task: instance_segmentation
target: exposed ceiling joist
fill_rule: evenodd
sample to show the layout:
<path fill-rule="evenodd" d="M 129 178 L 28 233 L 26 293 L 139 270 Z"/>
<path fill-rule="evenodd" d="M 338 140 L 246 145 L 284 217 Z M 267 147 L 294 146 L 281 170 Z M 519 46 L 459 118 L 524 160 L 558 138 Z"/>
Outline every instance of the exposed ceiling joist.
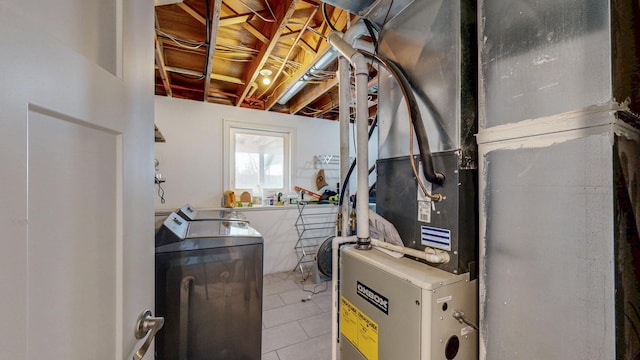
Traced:
<path fill-rule="evenodd" d="M 209 34 L 207 34 L 208 38 L 207 43 L 209 44 L 208 49 L 207 60 L 206 62 L 207 66 L 204 81 L 204 94 L 203 101 L 207 102 L 210 87 L 214 56 L 216 46 L 216 40 L 218 28 L 218 24 L 220 19 L 220 14 L 221 10 L 222 0 L 213 0 L 213 6 L 211 19 L 210 30 Z M 210 11 L 207 8 L 206 11 Z"/>
<path fill-rule="evenodd" d="M 289 111 L 291 114 L 295 114 L 314 101 L 326 93 L 338 84 L 338 77 L 327 81 L 323 84 L 316 86 L 313 90 L 305 92 L 293 100 L 290 106 Z"/>
<path fill-rule="evenodd" d="M 235 106 L 241 105 L 250 90 L 250 84 L 253 84 L 256 80 L 260 71 L 266 63 L 278 40 L 295 11 L 298 4 L 301 0 L 281 1 L 274 11 L 277 22 L 271 23 L 265 26 L 265 32 L 271 40 L 268 44 L 262 43 L 255 61 L 249 67 L 244 80 L 246 85 L 237 92 L 239 96 Z"/>
<path fill-rule="evenodd" d="M 239 24 L 244 23 L 250 20 L 254 15 L 252 14 L 244 14 L 242 15 L 236 15 L 224 17 L 220 19 L 219 24 L 221 27 Z"/>
<path fill-rule="evenodd" d="M 321 117 L 325 114 L 339 106 L 339 99 L 329 99 L 329 100 L 323 103 L 322 108 L 316 111 L 313 111 L 313 116 L 317 117 Z M 303 111 L 304 114 L 304 110 L 300 110 Z"/>
<path fill-rule="evenodd" d="M 167 96 L 172 97 L 172 91 L 170 81 L 167 73 L 164 56 L 163 46 L 159 41 L 157 36 L 157 32 L 154 32 L 155 52 L 155 59 L 162 82 Z M 159 28 L 157 16 L 155 16 L 155 24 L 156 28 Z"/>
<path fill-rule="evenodd" d="M 195 10 L 186 4 L 182 2 L 177 4 L 181 9 L 190 15 L 202 24 L 206 26 L 206 19 Z"/>
<path fill-rule="evenodd" d="M 245 85 L 245 84 L 242 79 L 235 77 L 225 75 L 221 74 L 211 74 L 211 79 L 232 83 L 239 85 Z"/>
<path fill-rule="evenodd" d="M 275 82 L 282 73 L 285 66 L 297 44 L 301 38 L 308 26 L 311 21 L 312 21 L 315 14 L 318 9 L 317 5 L 311 13 L 308 18 L 306 22 L 294 41 L 289 50 L 277 72 L 274 76 L 271 84 L 275 83 Z M 271 85 L 264 90 L 258 97 L 263 97 L 267 93 L 271 86 Z"/>
<path fill-rule="evenodd" d="M 158 40 L 157 34 L 154 34 L 155 40 L 155 58 L 163 85 L 168 96 L 172 97 L 172 91 L 165 64 L 164 57 L 162 50 L 162 46 Z"/>
<path fill-rule="evenodd" d="M 307 106 L 313 102 L 319 99 L 333 88 L 339 84 L 339 78 L 335 78 L 304 92 L 296 101 L 291 104 L 290 113 L 293 114 L 300 112 Z M 332 99 L 324 104 L 321 111 L 314 113 L 315 116 L 320 116 L 324 114 L 339 105 L 338 100 Z M 377 108 L 377 100 L 369 103 L 369 117 L 375 115 Z M 368 81 L 368 88 L 372 88 L 378 84 L 378 77 L 376 76 Z M 352 108 L 351 112 L 355 112 L 355 108 Z"/>
<path fill-rule="evenodd" d="M 300 34 L 301 30 L 294 30 L 282 35 L 281 34 L 280 41 L 287 41 L 291 39 L 295 38 Z"/>
<path fill-rule="evenodd" d="M 307 41 L 302 40 L 299 44 L 303 50 L 312 55 L 313 56 L 317 55 L 317 51 L 306 42 Z"/>
<path fill-rule="evenodd" d="M 199 48 L 194 48 L 188 49 L 181 47 L 177 46 L 172 40 L 164 38 L 158 38 L 158 40 L 163 49 L 163 53 L 166 53 L 166 50 L 170 50 L 183 52 L 191 54 L 196 54 L 203 57 L 203 59 L 206 54 L 206 48 L 203 47 Z"/>
<path fill-rule="evenodd" d="M 330 30 L 319 11 L 320 0 L 159 0 L 171 3 L 155 6 L 157 36 L 154 40 L 156 64 L 155 79 L 155 91 L 157 95 L 174 97 L 261 110 L 295 114 L 332 120 L 337 119 L 337 80 L 332 72 L 335 68 L 331 64 L 336 55 L 323 38 Z M 346 11 L 329 6 L 330 22 L 343 31 L 357 19 Z M 369 103 L 370 111 L 375 111 L 376 87 L 371 87 L 373 97 Z M 264 69 L 271 70 L 273 76 L 259 73 Z M 271 83 L 263 82 L 262 77 L 271 78 Z M 207 27 L 208 20 L 212 28 Z"/>
<path fill-rule="evenodd" d="M 248 23 L 244 23 L 243 22 L 242 27 L 249 32 L 264 44 L 268 44 L 270 41 L 263 33 L 254 26 L 252 24 Z"/>
<path fill-rule="evenodd" d="M 239 78 L 225 75 L 221 74 L 212 73 L 210 78 L 212 79 L 240 85 L 244 85 L 244 82 Z M 195 77 L 203 75 L 200 72 L 192 70 L 179 68 L 176 67 L 166 66 L 166 71 Z"/>
<path fill-rule="evenodd" d="M 309 46 L 309 51 L 301 52 L 298 56 L 302 58 L 298 61 L 305 64 L 297 71 L 282 85 L 277 88 L 266 103 L 264 108 L 268 110 L 273 107 L 286 91 L 287 91 L 310 70 L 320 57 L 321 57 L 332 47 L 323 39 L 321 39 L 317 51 L 313 54 L 314 49 Z M 350 19 L 349 12 L 343 11 L 334 25 L 339 29 L 344 29 L 347 23 Z M 325 26 L 322 32 L 325 37 L 331 30 L 329 27 Z M 306 106 L 311 100 L 294 111 L 289 110 L 291 114 L 295 113 Z M 305 49 L 304 45 L 300 45 Z"/>
<path fill-rule="evenodd" d="M 238 24 L 243 28 L 255 37 L 261 42 L 266 44 L 270 42 L 270 41 L 263 33 L 248 21 L 252 18 L 248 18 L 246 22 Z M 230 7 L 223 2 L 222 6 L 225 13 L 232 14 L 226 17 L 240 17 L 244 15 L 238 13 Z"/>

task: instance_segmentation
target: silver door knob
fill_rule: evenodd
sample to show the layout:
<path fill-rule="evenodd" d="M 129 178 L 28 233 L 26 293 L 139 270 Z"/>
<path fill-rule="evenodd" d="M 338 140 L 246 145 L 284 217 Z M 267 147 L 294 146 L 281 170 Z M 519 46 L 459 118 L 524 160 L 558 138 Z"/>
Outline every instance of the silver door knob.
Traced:
<path fill-rule="evenodd" d="M 163 327 L 165 321 L 163 317 L 153 317 L 152 311 L 147 309 L 141 313 L 137 320 L 136 324 L 135 335 L 136 339 L 141 339 L 148 335 L 145 341 L 138 351 L 133 356 L 133 360 L 141 360 L 144 356 L 157 332 Z"/>

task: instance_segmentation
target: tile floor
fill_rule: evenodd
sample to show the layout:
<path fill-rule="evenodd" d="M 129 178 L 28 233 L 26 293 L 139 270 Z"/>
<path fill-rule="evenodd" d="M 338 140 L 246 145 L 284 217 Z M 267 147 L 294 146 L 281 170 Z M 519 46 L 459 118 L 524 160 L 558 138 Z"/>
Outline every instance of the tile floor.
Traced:
<path fill-rule="evenodd" d="M 306 284 L 301 283 L 302 278 L 299 272 L 286 272 L 266 275 L 264 278 L 262 354 L 262 360 L 326 360 L 331 358 L 331 285 L 329 281 L 315 284 L 308 280 Z"/>

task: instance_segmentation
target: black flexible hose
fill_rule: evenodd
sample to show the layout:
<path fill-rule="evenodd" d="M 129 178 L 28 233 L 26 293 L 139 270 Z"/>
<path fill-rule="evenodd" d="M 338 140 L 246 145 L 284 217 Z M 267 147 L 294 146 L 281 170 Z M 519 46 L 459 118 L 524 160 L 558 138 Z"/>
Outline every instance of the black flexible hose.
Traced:
<path fill-rule="evenodd" d="M 377 53 L 378 51 L 378 40 L 376 36 L 373 28 L 373 24 L 368 19 L 364 18 L 363 21 L 368 31 L 371 38 L 372 38 L 372 42 L 374 46 L 374 52 Z"/>
<path fill-rule="evenodd" d="M 327 3 L 325 2 L 322 7 L 322 12 L 324 20 L 330 28 L 330 29 L 334 31 L 338 31 L 336 27 L 332 24 L 328 16 L 327 9 Z"/>
<path fill-rule="evenodd" d="M 355 167 L 356 162 L 355 158 L 354 161 L 352 161 L 351 165 L 342 184 L 342 188 L 340 194 L 338 205 L 341 206 L 343 203 L 344 196 L 346 191 L 345 190 L 346 188 L 351 175 Z"/>
<path fill-rule="evenodd" d="M 434 171 L 433 162 L 428 142 L 428 138 L 424 126 L 421 114 L 410 84 L 402 69 L 395 63 L 379 55 L 362 50 L 357 50 L 362 54 L 379 62 L 391 73 L 399 84 L 408 107 L 410 118 L 416 135 L 421 159 L 423 164 L 422 168 L 425 178 L 433 184 L 442 185 L 445 178 L 443 174 Z"/>
<path fill-rule="evenodd" d="M 393 62 L 377 54 L 373 54 L 369 52 L 358 49 L 360 53 L 381 63 L 394 77 L 400 86 L 402 92 L 409 109 L 409 115 L 416 135 L 421 159 L 423 164 L 422 168 L 424 177 L 430 182 L 439 185 L 443 184 L 445 178 L 443 174 L 435 171 L 433 166 L 433 162 L 428 142 L 428 138 L 424 126 L 421 114 L 410 84 L 401 68 Z M 346 189 L 351 175 L 357 162 L 354 160 L 351 165 L 347 174 L 344 179 L 339 199 L 339 205 L 341 206 L 343 202 Z M 370 138 L 377 123 L 377 116 L 374 122 L 370 129 L 368 136 Z"/>
<path fill-rule="evenodd" d="M 352 162 L 343 182 L 342 183 L 342 188 L 340 192 L 340 195 L 338 205 L 341 206 L 343 202 L 344 196 L 346 192 L 346 186 L 344 185 L 348 184 L 350 178 L 352 173 L 355 168 L 356 163 L 356 159 L 355 158 Z M 368 135 L 368 139 L 370 139 L 374 131 L 377 126 L 378 119 L 376 115 L 372 124 L 369 129 Z M 371 173 L 372 169 L 368 172 Z"/>

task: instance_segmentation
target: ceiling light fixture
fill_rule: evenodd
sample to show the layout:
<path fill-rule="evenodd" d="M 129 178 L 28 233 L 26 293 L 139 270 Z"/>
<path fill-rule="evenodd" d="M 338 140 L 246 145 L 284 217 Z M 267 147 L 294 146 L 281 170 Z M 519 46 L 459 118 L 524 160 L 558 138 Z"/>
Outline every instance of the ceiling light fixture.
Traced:
<path fill-rule="evenodd" d="M 262 83 L 265 85 L 269 85 L 271 82 L 270 76 L 272 75 L 272 70 L 264 68 L 258 72 L 263 76 Z"/>

